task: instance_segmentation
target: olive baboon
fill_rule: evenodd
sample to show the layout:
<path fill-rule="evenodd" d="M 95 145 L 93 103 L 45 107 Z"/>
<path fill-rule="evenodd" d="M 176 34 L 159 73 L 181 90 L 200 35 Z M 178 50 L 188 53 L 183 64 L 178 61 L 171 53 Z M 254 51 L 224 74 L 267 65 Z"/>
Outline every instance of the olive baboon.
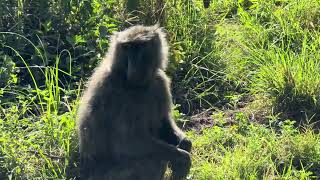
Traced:
<path fill-rule="evenodd" d="M 168 48 L 164 31 L 156 25 L 147 27 L 138 25 L 112 35 L 109 51 L 105 58 L 97 68 L 89 81 L 78 111 L 78 126 L 80 141 L 80 173 L 83 179 L 132 180 L 162 180 L 168 162 L 170 162 L 172 171 L 172 179 L 184 179 L 188 173 L 191 165 L 190 153 L 191 143 L 171 119 L 171 96 L 168 77 L 164 73 L 167 63 Z"/>

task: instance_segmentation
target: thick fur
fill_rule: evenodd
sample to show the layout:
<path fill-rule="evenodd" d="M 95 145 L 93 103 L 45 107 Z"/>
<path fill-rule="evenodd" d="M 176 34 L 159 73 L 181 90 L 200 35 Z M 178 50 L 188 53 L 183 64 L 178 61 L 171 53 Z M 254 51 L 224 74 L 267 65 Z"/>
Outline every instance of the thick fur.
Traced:
<path fill-rule="evenodd" d="M 170 114 L 172 103 L 170 89 L 170 81 L 164 72 L 167 62 L 168 47 L 164 32 L 157 26 L 134 26 L 126 30 L 114 34 L 111 40 L 111 45 L 105 58 L 96 69 L 89 81 L 82 98 L 78 112 L 78 128 L 80 140 L 81 179 L 127 180 L 162 180 L 169 161 L 173 171 L 172 179 L 182 179 L 186 177 L 191 165 L 190 155 L 191 143 L 173 121 Z M 126 44 L 131 44 L 130 48 L 124 49 Z M 145 44 L 134 46 L 141 42 Z M 130 74 L 129 69 L 134 69 Z"/>

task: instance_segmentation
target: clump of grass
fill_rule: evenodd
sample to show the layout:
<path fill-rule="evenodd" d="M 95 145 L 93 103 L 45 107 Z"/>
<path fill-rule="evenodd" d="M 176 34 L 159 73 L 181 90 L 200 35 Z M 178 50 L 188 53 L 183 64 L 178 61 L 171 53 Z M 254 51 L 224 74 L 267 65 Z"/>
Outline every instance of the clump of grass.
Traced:
<path fill-rule="evenodd" d="M 193 160 L 193 165 L 190 177 L 189 179 L 315 179 L 320 176 L 319 172 L 320 152 L 320 136 L 308 129 L 303 133 L 298 132 L 293 126 L 292 121 L 286 121 L 281 126 L 280 131 L 276 131 L 263 125 L 249 123 L 245 125 L 236 124 L 228 127 L 220 127 L 216 126 L 207 129 L 203 129 L 200 134 L 193 132 L 188 132 L 193 141 L 193 150 L 192 154 Z"/>
<path fill-rule="evenodd" d="M 65 179 L 68 173 L 77 161 L 75 161 L 73 156 L 77 151 L 77 139 L 74 127 L 75 125 L 75 117 L 76 105 L 80 90 L 71 90 L 64 86 L 59 79 L 61 73 L 71 76 L 71 66 L 69 72 L 62 71 L 59 67 L 60 61 L 60 53 L 55 58 L 55 65 L 39 67 L 41 74 L 45 79 L 44 86 L 39 86 L 34 74 L 32 70 L 25 59 L 21 56 L 17 50 L 9 46 L 5 45 L 5 47 L 11 49 L 25 66 L 33 83 L 29 89 L 25 89 L 17 87 L 13 90 L 7 90 L 6 87 L 0 89 L 4 98 L 8 93 L 16 97 L 10 103 L 0 104 L 0 130 L 1 134 L 0 143 L 0 179 L 33 179 L 42 178 Z M 46 57 L 41 52 L 33 43 L 23 36 L 12 33 L 2 33 L 4 34 L 17 35 L 27 40 L 35 49 L 39 54 L 39 56 L 44 62 Z M 69 93 L 76 97 L 75 99 L 68 99 Z"/>
<path fill-rule="evenodd" d="M 266 52 L 264 57 L 270 59 L 263 65 L 261 65 L 259 72 L 254 76 L 254 80 L 252 86 L 252 90 L 256 93 L 262 93 L 272 98 L 276 107 L 277 111 L 283 112 L 285 116 L 299 120 L 306 118 L 310 118 L 315 115 L 315 121 L 319 117 L 320 111 L 319 101 L 320 99 L 320 63 L 318 55 L 305 49 L 301 54 L 296 54 L 291 51 L 285 51 L 281 49 L 274 49 Z"/>
<path fill-rule="evenodd" d="M 291 118 L 299 121 L 313 118 L 316 122 L 319 117 L 319 84 L 320 78 L 319 73 L 320 65 L 319 67 L 320 58 L 318 54 L 320 34 L 314 24 L 318 23 L 317 18 L 319 15 L 320 7 L 319 2 L 312 0 L 305 0 L 301 1 L 285 1 L 281 2 L 269 1 L 253 1 L 248 10 L 239 4 L 236 16 L 217 25 L 218 45 L 218 53 L 226 65 L 226 77 L 235 82 L 243 89 L 246 90 L 256 97 L 267 97 L 272 101 L 277 113 L 282 113 L 284 119 Z"/>

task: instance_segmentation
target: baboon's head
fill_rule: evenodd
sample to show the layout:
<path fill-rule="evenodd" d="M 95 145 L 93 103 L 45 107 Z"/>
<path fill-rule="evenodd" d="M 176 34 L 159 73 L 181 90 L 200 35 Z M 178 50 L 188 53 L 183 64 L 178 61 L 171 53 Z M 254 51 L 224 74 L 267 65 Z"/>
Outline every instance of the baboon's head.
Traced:
<path fill-rule="evenodd" d="M 121 32 L 115 34 L 114 40 L 116 41 L 115 48 L 116 57 L 114 60 L 113 65 L 127 82 L 132 85 L 138 86 L 142 86 L 146 85 L 152 81 L 157 70 L 166 68 L 167 60 L 167 55 L 168 51 L 167 44 L 165 37 L 165 33 L 156 25 L 154 26 L 134 26 L 128 29 Z"/>

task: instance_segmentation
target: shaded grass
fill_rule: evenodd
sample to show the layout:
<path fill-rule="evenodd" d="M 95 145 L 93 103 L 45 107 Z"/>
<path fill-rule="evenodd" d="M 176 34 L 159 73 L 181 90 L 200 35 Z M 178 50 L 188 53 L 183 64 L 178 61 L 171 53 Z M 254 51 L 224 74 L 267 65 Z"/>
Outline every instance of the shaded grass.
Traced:
<path fill-rule="evenodd" d="M 215 33 L 215 25 L 221 17 L 217 12 L 203 9 L 202 4 L 198 1 L 168 1 L 166 5 L 166 21 L 165 26 L 168 31 L 168 35 L 171 45 L 170 62 L 168 72 L 172 78 L 173 84 L 173 94 L 175 102 L 176 103 L 181 105 L 179 109 L 186 114 L 192 114 L 198 111 L 220 105 L 224 103 L 224 98 L 225 92 L 232 88 L 228 81 L 225 81 L 223 69 L 225 65 L 220 60 L 216 53 L 215 42 L 216 38 Z"/>

